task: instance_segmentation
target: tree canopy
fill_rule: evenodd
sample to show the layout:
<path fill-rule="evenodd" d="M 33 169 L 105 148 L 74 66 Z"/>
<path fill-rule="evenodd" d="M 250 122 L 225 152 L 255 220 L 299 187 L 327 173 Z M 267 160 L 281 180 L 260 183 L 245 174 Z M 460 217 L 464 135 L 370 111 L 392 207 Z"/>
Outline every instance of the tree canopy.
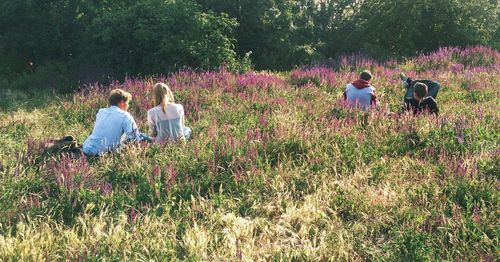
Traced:
<path fill-rule="evenodd" d="M 499 6 L 496 0 L 445 0 L 439 1 L 415 0 L 302 0 L 298 1 L 284 0 L 139 0 L 135 1 L 125 0 L 64 0 L 42 1 L 26 0 L 12 1 L 2 0 L 0 4 L 3 13 L 0 17 L 0 82 L 3 86 L 18 82 L 20 86 L 31 84 L 25 79 L 37 79 L 35 85 L 46 85 L 48 78 L 53 82 L 54 73 L 72 81 L 94 81 L 105 77 L 118 78 L 128 75 L 164 74 L 185 67 L 200 69 L 215 69 L 223 65 L 235 70 L 248 68 L 250 60 L 255 69 L 287 70 L 295 66 L 324 61 L 344 53 L 360 52 L 378 59 L 400 58 L 434 50 L 442 46 L 465 46 L 479 44 L 500 48 L 499 17 Z"/>

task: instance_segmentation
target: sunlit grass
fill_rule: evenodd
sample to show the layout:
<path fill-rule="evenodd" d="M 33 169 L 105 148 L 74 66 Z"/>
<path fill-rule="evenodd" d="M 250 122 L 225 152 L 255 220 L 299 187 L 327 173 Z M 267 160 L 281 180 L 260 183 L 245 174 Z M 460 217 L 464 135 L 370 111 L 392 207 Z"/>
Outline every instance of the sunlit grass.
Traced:
<path fill-rule="evenodd" d="M 90 87 L 68 97 L 43 98 L 47 101 L 29 106 L 29 99 L 0 111 L 0 260 L 12 261 L 71 260 L 112 261 L 118 260 L 161 261 L 192 260 L 196 261 L 221 260 L 350 261 L 381 260 L 398 261 L 439 260 L 474 260 L 493 261 L 499 254 L 498 188 L 499 160 L 499 53 L 483 46 L 465 49 L 445 49 L 397 64 L 393 63 L 381 64 L 367 60 L 346 59 L 337 71 L 325 68 L 300 69 L 282 73 L 254 72 L 238 75 L 226 71 L 204 72 L 181 71 L 171 76 L 154 79 L 130 79 L 104 87 Z M 110 154 L 98 159 L 72 159 L 65 156 L 49 156 L 40 150 L 45 140 L 71 134 L 81 143 L 91 132 L 98 108 L 106 106 L 108 90 L 118 87 L 126 89 L 134 95 L 130 110 L 144 132 L 146 111 L 151 105 L 150 88 L 155 81 L 164 81 L 172 87 L 179 103 L 184 105 L 187 116 L 187 125 L 193 128 L 194 137 L 184 145 L 131 145 L 121 154 Z M 401 69 L 416 78 L 430 78 L 441 82 L 442 88 L 438 96 L 440 115 L 387 117 L 386 110 L 398 111 L 403 93 L 397 76 Z M 358 70 L 371 69 L 382 109 L 368 114 L 343 107 L 341 99 L 344 86 L 356 77 Z"/>

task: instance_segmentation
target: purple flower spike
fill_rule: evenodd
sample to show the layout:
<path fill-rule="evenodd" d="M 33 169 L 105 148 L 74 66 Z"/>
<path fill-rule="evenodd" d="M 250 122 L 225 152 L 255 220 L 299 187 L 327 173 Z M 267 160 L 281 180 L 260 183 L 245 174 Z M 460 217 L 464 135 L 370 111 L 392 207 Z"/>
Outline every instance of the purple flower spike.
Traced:
<path fill-rule="evenodd" d="M 103 196 L 107 196 L 107 195 L 111 194 L 112 190 L 112 184 L 108 183 L 109 182 L 104 182 L 101 186 L 100 191 Z"/>

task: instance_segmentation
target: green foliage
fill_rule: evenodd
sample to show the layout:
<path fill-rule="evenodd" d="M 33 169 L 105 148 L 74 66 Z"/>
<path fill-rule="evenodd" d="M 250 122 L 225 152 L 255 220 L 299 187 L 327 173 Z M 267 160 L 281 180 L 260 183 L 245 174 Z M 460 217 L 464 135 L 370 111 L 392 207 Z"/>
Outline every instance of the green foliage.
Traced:
<path fill-rule="evenodd" d="M 69 96 L 33 92 L 29 94 L 9 90 L 2 99 L 9 102 L 0 112 L 0 260 L 138 260 L 167 261 L 254 260 L 361 261 L 494 260 L 498 251 L 498 173 L 499 124 L 496 75 L 499 53 L 484 46 L 464 49 L 445 49 L 400 63 L 376 64 L 371 60 L 349 64 L 337 71 L 326 68 L 299 69 L 280 73 L 260 72 L 234 73 L 224 68 L 218 71 L 180 71 L 167 77 L 151 78 L 131 78 L 110 85 L 86 87 Z M 111 153 L 99 158 L 69 157 L 44 151 L 46 140 L 73 134 L 80 143 L 91 133 L 97 109 L 105 107 L 108 91 L 119 86 L 134 95 L 129 111 L 143 132 L 147 132 L 146 112 L 151 106 L 151 88 L 158 80 L 168 83 L 174 91 L 176 101 L 184 105 L 187 125 L 194 130 L 192 139 L 183 144 L 129 144 L 119 153 Z M 397 86 L 399 67 L 406 67 L 413 77 L 415 67 L 421 71 L 419 77 L 437 80 L 443 85 L 438 97 L 440 112 L 439 116 L 396 114 L 388 114 L 384 108 L 399 108 L 402 93 Z M 349 107 L 339 100 L 344 87 L 362 68 L 373 68 L 375 84 L 383 108 L 366 112 Z M 469 93 L 494 97 L 477 103 L 469 99 Z M 187 19 L 193 23 L 201 19 L 209 22 L 211 13 L 199 13 L 204 17 Z M 440 57 L 433 65 L 418 66 L 429 57 Z M 449 73 L 449 68 L 458 63 L 468 64 Z M 470 88 L 473 83 L 483 83 L 480 87 Z M 130 9 L 117 7 L 126 14 Z M 479 53 L 490 58 L 481 60 Z"/>
<path fill-rule="evenodd" d="M 49 1 L 41 2 L 22 0 L 18 1 L 3 1 L 0 6 L 4 14 L 0 19 L 0 72 L 1 86 L 16 89 L 46 88 L 67 91 L 75 87 L 77 82 L 90 83 L 139 75 L 166 74 L 185 67 L 200 69 L 216 69 L 224 64 L 232 71 L 247 72 L 254 64 L 256 69 L 289 69 L 295 66 L 325 62 L 338 64 L 335 58 L 344 53 L 359 52 L 381 59 L 398 58 L 435 50 L 443 46 L 464 46 L 483 44 L 499 49 L 499 2 L 490 0 L 398 1 L 367 0 L 318 1 L 306 0 L 299 1 L 279 0 L 254 1 L 250 0 L 230 1 L 215 0 L 203 1 L 142 0 L 84 1 Z M 58 78 L 49 78 L 47 73 L 55 70 Z M 479 101 L 483 99 L 472 94 L 471 100 Z"/>
<path fill-rule="evenodd" d="M 81 33 L 88 25 L 88 21 L 94 14 L 89 10 L 93 5 L 92 1 L 36 1 L 23 0 L 19 1 L 1 1 L 0 7 L 3 11 L 0 21 L 0 39 L 2 39 L 0 46 L 0 76 L 11 79 L 24 72 L 31 73 L 47 63 L 59 62 L 71 60 L 78 55 L 78 43 L 81 39 Z"/>
<path fill-rule="evenodd" d="M 231 67 L 236 65 L 237 61 L 233 50 L 234 41 L 232 33 L 237 24 L 235 20 L 223 15 L 218 16 L 211 12 L 201 13 L 197 5 L 190 1 L 168 1 L 152 0 L 150 1 L 140 1 L 135 4 L 116 11 L 110 12 L 94 20 L 86 31 L 83 44 L 85 53 L 83 62 L 102 63 L 101 66 L 109 68 L 117 75 L 129 74 L 134 76 L 144 72 L 157 74 L 173 71 L 183 67 L 190 67 L 204 69 L 215 69 L 224 64 Z"/>
<path fill-rule="evenodd" d="M 360 14 L 361 17 L 368 17 L 359 25 L 364 29 L 360 32 L 367 40 L 367 49 L 371 48 L 391 54 L 410 56 L 418 52 L 429 52 L 440 46 L 469 45 L 480 43 L 494 44 L 498 39 L 494 39 L 493 32 L 498 29 L 498 7 L 498 3 L 484 0 L 474 1 L 451 1 L 366 1 L 364 6 L 378 6 L 375 10 L 364 8 L 360 9 L 371 14 Z M 381 16 L 385 19 L 376 19 Z"/>
<path fill-rule="evenodd" d="M 107 81 L 111 78 L 121 79 L 124 75 L 165 74 L 186 67 L 201 69 L 216 69 L 224 65 L 233 70 L 240 70 L 240 65 L 234 49 L 235 42 L 234 31 L 238 24 L 235 19 L 223 14 L 217 15 L 210 11 L 203 13 L 194 1 L 175 1 L 145 0 L 143 1 L 107 1 L 103 2 L 85 1 L 55 1 L 40 3 L 31 1 L 1 2 L 0 7 L 6 13 L 0 19 L 0 40 L 0 76 L 3 88 L 32 90 L 37 89 L 52 89 L 63 92 L 74 89 L 76 82 L 91 83 L 97 81 Z"/>

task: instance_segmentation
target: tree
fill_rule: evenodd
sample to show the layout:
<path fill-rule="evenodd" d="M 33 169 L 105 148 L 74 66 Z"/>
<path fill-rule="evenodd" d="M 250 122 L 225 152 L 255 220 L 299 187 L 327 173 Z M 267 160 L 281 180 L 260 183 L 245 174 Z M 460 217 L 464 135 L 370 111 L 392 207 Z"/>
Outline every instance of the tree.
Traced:
<path fill-rule="evenodd" d="M 114 74 L 121 75 L 125 74 L 164 73 L 186 66 L 205 69 L 217 68 L 223 64 L 231 64 L 236 62 L 236 55 L 234 51 L 234 38 L 232 34 L 238 23 L 226 15 L 217 15 L 212 12 L 203 13 L 195 2 L 187 1 L 174 1 L 148 0 L 138 2 L 120 10 L 112 10 L 108 14 L 95 19 L 86 32 L 84 50 L 85 58 L 89 58 L 91 63 L 100 63 L 104 66 L 111 68 Z"/>
<path fill-rule="evenodd" d="M 440 1 L 424 0 L 417 1 L 409 0 L 368 0 L 363 2 L 359 12 L 353 20 L 358 28 L 357 32 L 351 40 L 358 49 L 362 49 L 375 55 L 384 57 L 395 56 L 410 56 L 416 53 L 432 51 L 442 46 L 463 46 L 477 44 L 491 44 L 495 43 L 494 33 L 498 28 L 498 5 L 497 1 L 481 0 L 444 0 Z"/>

